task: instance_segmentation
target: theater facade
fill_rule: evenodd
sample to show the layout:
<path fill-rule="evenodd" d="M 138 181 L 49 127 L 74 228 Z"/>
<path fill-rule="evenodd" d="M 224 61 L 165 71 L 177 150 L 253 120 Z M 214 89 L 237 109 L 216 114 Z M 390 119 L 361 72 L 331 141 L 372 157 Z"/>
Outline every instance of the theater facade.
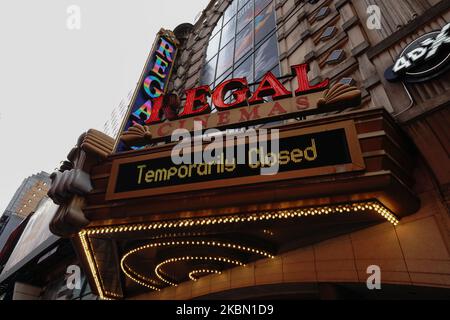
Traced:
<path fill-rule="evenodd" d="M 448 298 L 450 294 L 450 221 L 449 217 L 450 155 L 450 2 L 433 0 L 386 1 L 378 0 L 222 0 L 210 2 L 195 24 L 181 24 L 172 31 L 162 29 L 156 36 L 118 138 L 93 130 L 83 134 L 58 172 L 54 173 L 49 195 L 60 207 L 50 226 L 53 233 L 71 239 L 94 292 L 104 299 L 245 299 Z M 239 138 L 235 150 L 244 149 L 245 164 L 216 153 L 217 162 L 173 163 L 173 150 L 180 145 L 170 139 L 178 128 L 193 139 L 182 146 L 194 148 L 183 155 L 193 156 L 235 139 L 243 132 L 264 132 L 266 142 L 276 136 L 280 148 L 274 152 L 251 144 L 250 137 Z M 270 158 L 280 169 L 274 174 L 260 174 Z M 381 290 L 369 290 L 371 279 L 381 279 Z M 204 130 L 216 130 L 212 139 Z"/>

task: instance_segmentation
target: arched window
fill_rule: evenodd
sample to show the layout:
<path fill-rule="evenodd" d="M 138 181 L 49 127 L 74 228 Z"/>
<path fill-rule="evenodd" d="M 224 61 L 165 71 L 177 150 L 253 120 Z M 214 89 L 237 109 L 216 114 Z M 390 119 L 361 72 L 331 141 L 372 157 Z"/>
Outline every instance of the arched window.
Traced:
<path fill-rule="evenodd" d="M 232 78 L 246 77 L 249 83 L 257 82 L 266 72 L 272 71 L 276 76 L 280 75 L 279 67 L 278 44 L 276 33 L 275 8 L 275 0 L 234 0 L 229 6 L 219 20 L 211 35 L 208 45 L 205 64 L 201 77 L 201 85 L 210 85 L 212 89 L 225 80 Z"/>

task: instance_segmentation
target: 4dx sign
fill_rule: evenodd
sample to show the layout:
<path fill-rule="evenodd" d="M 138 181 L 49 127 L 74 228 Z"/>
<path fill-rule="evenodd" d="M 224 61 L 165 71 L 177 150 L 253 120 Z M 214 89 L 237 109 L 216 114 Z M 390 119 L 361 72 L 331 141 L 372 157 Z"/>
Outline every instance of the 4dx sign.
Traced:
<path fill-rule="evenodd" d="M 400 55 L 393 66 L 387 69 L 385 73 L 386 80 L 395 81 L 403 79 L 407 82 L 413 83 L 426 81 L 436 77 L 447 71 L 450 67 L 450 22 L 440 31 L 435 31 L 424 35 L 414 41 L 407 46 Z"/>

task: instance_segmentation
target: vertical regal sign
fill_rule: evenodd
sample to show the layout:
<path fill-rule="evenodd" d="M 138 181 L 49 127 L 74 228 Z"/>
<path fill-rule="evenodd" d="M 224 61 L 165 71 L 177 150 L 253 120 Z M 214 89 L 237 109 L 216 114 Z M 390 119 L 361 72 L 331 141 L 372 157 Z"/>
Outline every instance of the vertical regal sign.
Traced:
<path fill-rule="evenodd" d="M 121 152 L 132 149 L 137 150 L 143 148 L 140 146 L 125 145 L 124 141 L 120 140 L 122 133 L 137 124 L 144 126 L 151 120 L 154 107 L 166 92 L 171 74 L 177 54 L 178 46 L 178 42 L 174 34 L 170 30 L 161 29 L 157 35 L 155 42 L 147 60 L 142 74 L 135 92 L 131 101 L 127 115 L 123 122 L 118 136 L 116 141 L 114 151 Z"/>

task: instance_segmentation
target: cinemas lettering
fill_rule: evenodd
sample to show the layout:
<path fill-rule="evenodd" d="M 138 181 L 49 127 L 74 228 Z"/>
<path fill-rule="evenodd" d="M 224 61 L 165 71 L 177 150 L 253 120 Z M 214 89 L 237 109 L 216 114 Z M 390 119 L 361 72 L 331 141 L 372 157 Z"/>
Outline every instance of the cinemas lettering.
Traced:
<path fill-rule="evenodd" d="M 137 197 L 204 189 L 236 185 L 241 185 L 297 178 L 302 177 L 335 173 L 338 167 L 341 172 L 361 170 L 364 166 L 360 153 L 359 147 L 354 144 L 356 140 L 356 131 L 352 122 L 344 122 L 332 127 L 325 128 L 320 126 L 308 131 L 297 130 L 281 134 L 278 151 L 274 149 L 269 142 L 266 147 L 250 145 L 247 141 L 245 145 L 245 161 L 242 165 L 237 161 L 239 145 L 233 147 L 233 158 L 228 158 L 227 148 L 223 148 L 223 153 L 218 155 L 219 161 L 208 163 L 174 164 L 171 157 L 171 152 L 141 156 L 113 161 L 112 178 L 109 183 L 107 199 L 111 200 L 132 197 Z M 261 168 L 277 166 L 277 173 L 273 175 L 261 175 Z"/>
<path fill-rule="evenodd" d="M 120 137 L 123 145 L 128 145 L 129 149 L 139 149 L 163 140 L 167 141 L 173 131 L 177 129 L 183 129 L 192 130 L 196 121 L 202 122 L 205 128 L 235 128 L 269 122 L 295 118 L 307 115 L 333 111 L 338 109 L 355 107 L 361 104 L 361 92 L 355 87 L 338 83 L 329 88 L 330 83 L 328 79 L 313 85 L 308 81 L 308 74 L 309 68 L 307 64 L 299 64 L 291 67 L 296 88 L 292 93 L 270 72 L 266 73 L 253 93 L 245 77 L 224 81 L 213 90 L 208 86 L 202 86 L 185 91 L 186 99 L 182 107 L 178 96 L 171 93 L 162 95 L 156 81 L 156 91 L 159 96 L 136 110 L 131 115 L 131 121 L 127 131 L 123 132 Z M 155 83 L 150 75 L 149 86 Z M 232 101 L 228 101 L 225 97 L 230 97 Z M 212 113 L 212 105 L 216 107 Z"/>

